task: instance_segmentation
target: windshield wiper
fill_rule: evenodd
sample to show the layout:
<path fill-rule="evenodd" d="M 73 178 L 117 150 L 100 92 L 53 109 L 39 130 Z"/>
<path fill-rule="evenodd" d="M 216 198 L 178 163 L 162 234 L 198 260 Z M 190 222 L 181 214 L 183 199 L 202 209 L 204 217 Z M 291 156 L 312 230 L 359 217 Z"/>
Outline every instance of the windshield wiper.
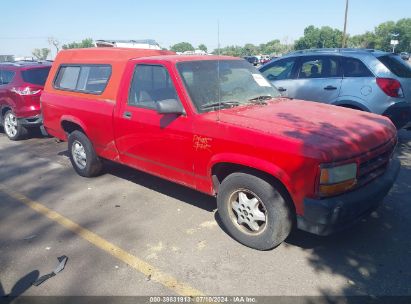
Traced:
<path fill-rule="evenodd" d="M 264 100 L 268 100 L 273 98 L 272 96 L 268 95 L 260 95 L 262 96 L 258 96 L 254 98 L 249 99 L 249 101 L 253 103 L 266 105 L 268 103 Z"/>
<path fill-rule="evenodd" d="M 222 101 L 220 102 L 212 102 L 204 104 L 200 107 L 203 109 L 207 109 L 217 107 L 229 107 L 227 108 L 234 107 L 240 105 L 240 102 L 236 101 Z"/>

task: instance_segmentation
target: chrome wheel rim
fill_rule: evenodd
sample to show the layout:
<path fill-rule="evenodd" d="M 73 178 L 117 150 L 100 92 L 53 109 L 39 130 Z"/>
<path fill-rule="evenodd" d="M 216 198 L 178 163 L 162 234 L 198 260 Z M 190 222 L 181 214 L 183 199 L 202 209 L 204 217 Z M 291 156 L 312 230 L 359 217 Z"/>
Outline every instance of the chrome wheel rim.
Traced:
<path fill-rule="evenodd" d="M 7 113 L 4 120 L 4 127 L 6 134 L 10 137 L 15 137 L 17 133 L 17 128 L 18 124 L 17 119 L 14 115 L 13 113 Z"/>
<path fill-rule="evenodd" d="M 75 140 L 72 145 L 72 150 L 71 148 L 73 159 L 75 163 L 78 168 L 83 169 L 86 167 L 87 163 L 87 159 L 86 152 L 84 147 L 79 141 Z"/>
<path fill-rule="evenodd" d="M 231 194 L 228 206 L 231 219 L 237 228 L 246 233 L 254 235 L 262 233 L 266 229 L 267 217 L 267 212 L 265 207 L 261 199 L 255 194 L 251 191 L 246 189 L 239 189 Z"/>

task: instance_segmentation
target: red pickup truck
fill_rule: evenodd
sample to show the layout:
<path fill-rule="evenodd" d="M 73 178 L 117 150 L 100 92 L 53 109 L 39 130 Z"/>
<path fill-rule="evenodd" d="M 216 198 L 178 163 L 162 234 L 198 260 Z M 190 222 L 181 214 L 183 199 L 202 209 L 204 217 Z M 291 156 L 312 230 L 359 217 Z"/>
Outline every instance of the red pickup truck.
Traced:
<path fill-rule="evenodd" d="M 53 65 L 41 98 L 44 125 L 49 134 L 68 142 L 68 150 L 73 167 L 81 176 L 90 177 L 100 174 L 103 159 L 115 161 L 187 186 L 217 197 L 218 213 L 225 228 L 232 237 L 250 247 L 262 250 L 271 249 L 285 240 L 294 226 L 319 235 L 325 235 L 346 228 L 375 210 L 394 182 L 401 166 L 392 156 L 397 142 L 396 129 L 389 119 L 376 115 L 328 105 L 282 98 L 276 89 L 266 81 L 256 69 L 243 59 L 221 56 L 178 56 L 166 51 L 121 49 L 98 49 L 67 50 L 59 53 Z"/>

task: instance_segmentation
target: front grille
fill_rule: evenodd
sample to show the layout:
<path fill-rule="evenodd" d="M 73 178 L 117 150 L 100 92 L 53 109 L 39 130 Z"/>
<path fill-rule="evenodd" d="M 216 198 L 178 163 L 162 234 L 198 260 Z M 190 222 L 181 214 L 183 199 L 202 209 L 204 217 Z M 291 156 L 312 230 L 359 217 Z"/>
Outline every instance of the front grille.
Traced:
<path fill-rule="evenodd" d="M 357 183 L 356 188 L 363 186 L 384 173 L 386 170 L 392 155 L 394 149 L 394 145 L 390 145 L 387 148 L 375 156 L 371 156 L 371 158 L 364 160 L 360 163 L 357 179 Z"/>

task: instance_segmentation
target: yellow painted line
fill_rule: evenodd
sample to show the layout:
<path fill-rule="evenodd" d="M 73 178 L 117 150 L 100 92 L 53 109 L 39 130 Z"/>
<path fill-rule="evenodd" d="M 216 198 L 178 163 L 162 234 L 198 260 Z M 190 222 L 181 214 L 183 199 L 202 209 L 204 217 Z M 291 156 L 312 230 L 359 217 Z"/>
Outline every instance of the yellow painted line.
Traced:
<path fill-rule="evenodd" d="M 151 280 L 163 285 L 169 289 L 182 296 L 203 296 L 204 294 L 200 291 L 183 282 L 180 282 L 175 278 L 165 273 L 146 262 L 104 239 L 98 235 L 83 227 L 60 214 L 48 208 L 42 204 L 31 200 L 27 197 L 20 193 L 12 190 L 4 185 L 0 183 L 0 191 L 26 205 L 35 211 L 43 215 L 52 220 L 86 240 L 95 246 L 110 254 L 146 276 L 151 276 Z"/>

